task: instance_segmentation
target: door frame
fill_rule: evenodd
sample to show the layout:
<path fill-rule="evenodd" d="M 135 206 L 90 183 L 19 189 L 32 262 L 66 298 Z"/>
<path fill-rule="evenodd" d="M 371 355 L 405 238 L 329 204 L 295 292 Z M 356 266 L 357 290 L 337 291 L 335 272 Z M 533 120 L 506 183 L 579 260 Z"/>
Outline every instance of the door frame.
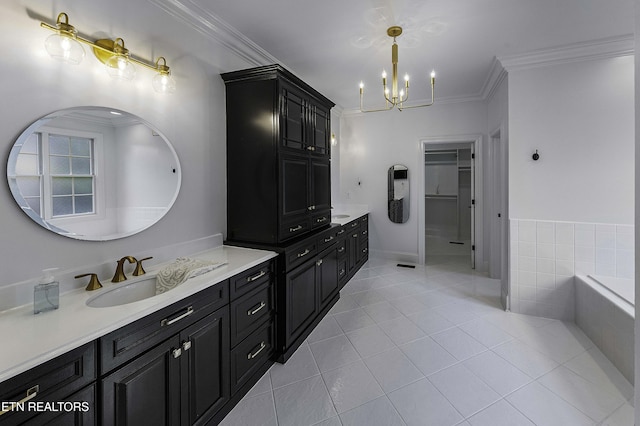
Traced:
<path fill-rule="evenodd" d="M 489 228 L 492 235 L 499 234 L 498 241 L 493 240 L 489 241 L 490 249 L 490 261 L 493 266 L 489 268 L 491 275 L 497 276 L 498 271 L 501 284 L 501 302 L 505 310 L 510 310 L 511 301 L 510 280 L 510 257 L 509 195 L 508 141 L 505 123 L 501 123 L 499 127 L 489 133 L 488 156 L 488 166 L 492 171 L 489 177 L 491 183 L 488 187 L 490 202 L 490 213 Z M 495 184 L 498 179 L 501 184 L 498 189 Z M 501 213 L 501 219 L 497 218 L 497 213 Z M 499 232 L 493 232 L 495 228 Z"/>
<path fill-rule="evenodd" d="M 425 180 L 424 150 L 433 149 L 433 145 L 445 146 L 451 144 L 459 144 L 464 143 L 472 145 L 475 154 L 474 173 L 475 206 L 472 218 L 475 224 L 472 228 L 472 241 L 476 248 L 472 252 L 475 268 L 482 271 L 486 270 L 485 262 L 479 262 L 480 259 L 484 259 L 484 252 L 483 248 L 484 244 L 483 227 L 483 185 L 484 187 L 482 157 L 483 135 L 479 134 L 473 134 L 471 135 L 452 135 L 446 136 L 424 137 L 420 138 L 418 145 L 419 155 L 417 155 L 419 162 L 416 169 L 419 173 L 418 190 L 418 194 L 418 260 L 420 264 L 425 264 L 426 249 L 425 244 L 425 208 L 424 204 Z"/>

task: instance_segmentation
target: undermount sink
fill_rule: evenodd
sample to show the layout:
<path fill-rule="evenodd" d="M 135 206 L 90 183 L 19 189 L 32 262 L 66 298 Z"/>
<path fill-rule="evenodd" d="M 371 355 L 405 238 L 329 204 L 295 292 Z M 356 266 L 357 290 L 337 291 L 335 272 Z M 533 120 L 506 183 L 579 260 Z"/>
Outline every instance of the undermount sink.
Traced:
<path fill-rule="evenodd" d="M 118 306 L 142 300 L 156 295 L 156 277 L 153 276 L 128 283 L 127 282 L 121 283 L 116 287 L 110 289 L 104 290 L 99 294 L 88 299 L 86 303 L 87 306 L 97 308 Z"/>
<path fill-rule="evenodd" d="M 339 219 L 343 219 L 351 217 L 349 216 L 351 215 L 343 214 L 336 214 L 338 215 L 333 215 L 332 218 Z"/>

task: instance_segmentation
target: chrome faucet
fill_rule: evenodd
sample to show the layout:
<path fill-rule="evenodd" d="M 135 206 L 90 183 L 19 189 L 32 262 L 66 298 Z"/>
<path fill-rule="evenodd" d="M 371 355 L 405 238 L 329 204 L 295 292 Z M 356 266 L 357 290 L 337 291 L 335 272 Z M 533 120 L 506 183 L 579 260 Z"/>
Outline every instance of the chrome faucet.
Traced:
<path fill-rule="evenodd" d="M 127 279 L 127 277 L 125 276 L 123 268 L 124 268 L 124 262 L 127 261 L 130 263 L 137 263 L 137 261 L 134 257 L 130 256 L 126 256 L 122 258 L 117 262 L 117 267 L 114 276 L 111 281 L 114 282 L 121 282 Z"/>

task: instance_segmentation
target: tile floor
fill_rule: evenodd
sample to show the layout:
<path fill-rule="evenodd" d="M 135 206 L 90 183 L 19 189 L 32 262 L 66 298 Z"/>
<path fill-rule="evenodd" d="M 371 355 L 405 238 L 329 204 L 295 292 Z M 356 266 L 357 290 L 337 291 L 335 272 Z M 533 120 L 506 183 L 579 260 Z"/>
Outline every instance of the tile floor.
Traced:
<path fill-rule="evenodd" d="M 504 312 L 499 307 L 499 283 L 469 269 L 467 259 L 441 258 L 440 263 L 409 269 L 396 267 L 395 262 L 371 259 L 344 288 L 338 302 L 286 364 L 275 364 L 224 420 L 221 425 L 279 425 L 283 426 L 334 425 L 390 426 L 395 425 L 475 426 L 524 425 L 633 425 L 633 388 L 575 324 Z"/>

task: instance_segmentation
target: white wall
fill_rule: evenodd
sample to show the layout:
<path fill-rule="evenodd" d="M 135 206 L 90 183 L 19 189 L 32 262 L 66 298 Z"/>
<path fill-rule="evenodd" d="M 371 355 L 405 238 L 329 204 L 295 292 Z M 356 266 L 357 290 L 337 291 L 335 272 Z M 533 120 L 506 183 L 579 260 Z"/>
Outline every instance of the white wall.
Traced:
<path fill-rule="evenodd" d="M 635 184 L 635 283 L 636 306 L 640 306 L 640 255 L 640 220 L 640 148 L 640 120 L 636 119 L 635 122 Z M 640 384 L 640 328 L 636 315 L 635 340 L 635 383 Z M 635 106 L 636 110 L 640 111 L 640 55 L 635 54 Z M 635 5 L 635 45 L 640 47 L 640 1 L 636 0 Z M 640 392 L 635 392 L 635 413 L 636 425 L 640 419 Z"/>
<path fill-rule="evenodd" d="M 123 0 L 116 0 L 108 3 L 57 1 L 54 8 L 47 2 L 29 1 L 3 2 L 0 7 L 3 18 L 2 37 L 12 42 L 0 44 L 0 56 L 12 59 L 4 61 L 0 89 L 4 100 L 0 105 L 0 143 L 6 159 L 13 142 L 26 126 L 38 118 L 58 109 L 86 105 L 106 106 L 131 112 L 156 126 L 172 143 L 182 164 L 182 190 L 173 208 L 159 223 L 135 236 L 108 242 L 83 242 L 56 235 L 35 224 L 17 207 L 6 184 L 0 186 L 0 269 L 2 273 L 0 286 L 15 282 L 38 277 L 41 269 L 49 267 L 74 268 L 118 259 L 125 255 L 130 255 L 226 231 L 226 148 L 224 85 L 219 76 L 218 63 L 225 66 L 234 61 L 225 50 L 201 34 L 187 27 L 148 2 L 129 3 Z M 111 80 L 87 47 L 85 59 L 79 66 L 67 66 L 51 59 L 44 50 L 44 39 L 52 33 L 39 27 L 41 18 L 51 22 L 60 11 L 68 12 L 71 24 L 87 35 L 123 37 L 134 53 L 150 59 L 159 55 L 165 55 L 177 82 L 177 92 L 169 96 L 155 94 L 150 83 L 153 73 L 139 67 L 136 81 L 118 83 Z M 234 69 L 251 66 L 239 63 Z"/>
<path fill-rule="evenodd" d="M 418 191 L 420 187 L 420 168 L 425 167 L 419 139 L 438 136 L 486 134 L 486 104 L 479 102 L 437 104 L 432 107 L 401 111 L 392 111 L 362 114 L 344 114 L 341 120 L 340 155 L 340 200 L 347 204 L 368 204 L 370 211 L 370 249 L 371 253 L 418 262 L 418 203 L 422 201 L 422 195 Z M 387 217 L 387 170 L 394 164 L 408 165 L 410 182 L 410 215 L 406 224 L 394 224 Z"/>
<path fill-rule="evenodd" d="M 509 72 L 509 178 L 510 218 L 522 219 L 621 224 L 634 224 L 634 101 L 632 88 L 634 84 L 633 57 L 620 57 Z M 530 157 L 537 148 L 541 159 L 536 162 Z"/>

